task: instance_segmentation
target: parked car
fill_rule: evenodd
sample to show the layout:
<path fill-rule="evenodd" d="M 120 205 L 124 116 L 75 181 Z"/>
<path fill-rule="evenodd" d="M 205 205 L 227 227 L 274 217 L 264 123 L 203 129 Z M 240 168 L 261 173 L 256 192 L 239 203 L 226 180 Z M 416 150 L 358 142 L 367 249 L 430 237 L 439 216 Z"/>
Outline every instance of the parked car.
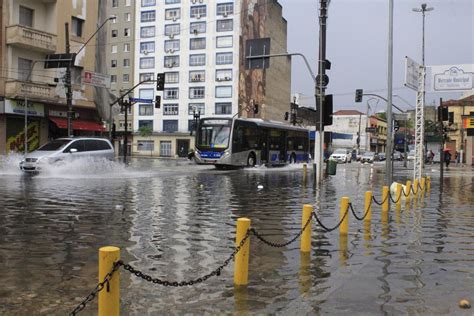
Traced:
<path fill-rule="evenodd" d="M 360 162 L 363 163 L 367 162 L 368 163 L 373 163 L 375 159 L 375 153 L 373 152 L 365 152 L 361 157 Z"/>
<path fill-rule="evenodd" d="M 385 153 L 378 153 L 378 160 L 380 161 L 384 161 L 386 160 L 386 156 Z"/>
<path fill-rule="evenodd" d="M 408 152 L 407 160 L 410 161 L 414 160 L 415 158 L 415 150 L 410 150 L 409 154 Z"/>
<path fill-rule="evenodd" d="M 351 150 L 347 149 L 345 149 L 339 148 L 341 149 L 336 149 L 330 157 L 330 159 L 337 160 L 335 161 L 345 163 L 347 162 L 351 163 L 352 161 L 352 154 Z"/>
<path fill-rule="evenodd" d="M 76 138 L 60 138 L 52 141 L 44 145 L 38 149 L 26 155 L 19 165 L 20 169 L 26 172 L 39 172 L 43 166 L 47 164 L 51 164 L 68 159 L 80 158 L 80 157 L 103 158 L 113 160 L 115 155 L 113 147 L 109 140 L 100 138 L 89 138 L 80 137 Z"/>
<path fill-rule="evenodd" d="M 402 160 L 404 159 L 404 155 L 400 152 L 398 151 L 394 151 L 393 156 L 393 160 L 403 161 Z"/>
<path fill-rule="evenodd" d="M 363 151 L 359 151 L 358 155 L 357 153 L 356 156 L 356 161 L 360 161 L 360 160 L 364 153 Z"/>

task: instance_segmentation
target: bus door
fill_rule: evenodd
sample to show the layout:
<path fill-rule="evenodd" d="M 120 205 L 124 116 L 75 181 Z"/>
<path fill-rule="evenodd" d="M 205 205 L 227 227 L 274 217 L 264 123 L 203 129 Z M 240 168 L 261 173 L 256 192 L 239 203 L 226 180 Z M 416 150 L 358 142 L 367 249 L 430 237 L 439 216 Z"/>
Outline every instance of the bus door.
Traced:
<path fill-rule="evenodd" d="M 261 156 L 260 158 L 262 162 L 268 163 L 269 161 L 269 148 L 270 136 L 267 129 L 262 129 L 260 134 L 261 150 Z"/>
<path fill-rule="evenodd" d="M 279 154 L 279 158 L 280 162 L 286 162 L 286 135 L 287 133 L 283 131 L 280 131 L 279 146 L 280 152 Z"/>

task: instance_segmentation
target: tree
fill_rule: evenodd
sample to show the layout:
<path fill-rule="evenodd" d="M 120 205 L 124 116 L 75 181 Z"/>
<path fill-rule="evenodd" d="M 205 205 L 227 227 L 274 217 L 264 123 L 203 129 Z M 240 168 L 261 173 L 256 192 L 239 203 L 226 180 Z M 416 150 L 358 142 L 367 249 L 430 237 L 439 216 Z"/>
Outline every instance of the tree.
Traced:
<path fill-rule="evenodd" d="M 140 136 L 149 138 L 152 134 L 153 132 L 152 127 L 148 126 L 143 126 L 139 128 L 139 134 Z M 150 149 L 150 156 L 152 156 L 153 150 L 151 146 Z"/>

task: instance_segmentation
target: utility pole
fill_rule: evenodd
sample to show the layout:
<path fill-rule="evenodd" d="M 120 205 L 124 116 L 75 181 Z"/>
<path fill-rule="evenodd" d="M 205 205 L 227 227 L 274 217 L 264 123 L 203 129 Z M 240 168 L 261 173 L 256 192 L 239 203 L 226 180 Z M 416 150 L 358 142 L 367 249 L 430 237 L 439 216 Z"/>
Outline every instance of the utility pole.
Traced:
<path fill-rule="evenodd" d="M 357 154 L 360 154 L 360 144 L 361 136 L 360 138 L 361 134 L 361 117 L 362 113 L 360 113 L 359 116 L 359 124 L 358 128 L 357 143 Z"/>
<path fill-rule="evenodd" d="M 67 115 L 67 132 L 69 137 L 72 137 L 73 135 L 72 121 L 73 117 L 72 100 L 72 92 L 71 75 L 70 64 L 68 63 L 66 67 L 65 82 L 66 91 Z M 65 41 L 66 47 L 65 45 L 66 54 L 70 54 L 69 30 L 69 29 L 67 21 L 65 24 Z"/>
<path fill-rule="evenodd" d="M 124 111 L 124 118 L 125 122 L 124 131 L 124 135 L 123 154 L 123 162 L 127 164 L 128 146 L 128 111 L 131 106 L 131 102 L 128 100 L 123 100 L 123 97 L 120 102 L 121 107 Z"/>
<path fill-rule="evenodd" d="M 325 96 L 325 91 L 328 80 L 326 73 L 326 33 L 327 9 L 329 0 L 320 0 L 320 9 L 319 22 L 320 26 L 319 39 L 319 64 L 318 75 L 316 81 L 315 93 L 316 107 L 319 107 L 319 115 L 318 124 L 316 127 L 317 135 L 315 135 L 315 154 L 314 161 L 318 161 L 315 167 L 313 164 L 313 170 L 317 170 L 315 175 L 316 179 L 315 183 L 321 183 L 322 179 L 324 148 L 324 139 L 323 108 Z"/>
<path fill-rule="evenodd" d="M 389 30 L 388 53 L 388 77 L 387 100 L 387 138 L 385 151 L 386 155 L 385 170 L 385 185 L 390 187 L 392 180 L 392 166 L 391 162 L 393 142 L 393 127 L 392 110 L 392 95 L 393 63 L 393 0 L 389 0 Z"/>

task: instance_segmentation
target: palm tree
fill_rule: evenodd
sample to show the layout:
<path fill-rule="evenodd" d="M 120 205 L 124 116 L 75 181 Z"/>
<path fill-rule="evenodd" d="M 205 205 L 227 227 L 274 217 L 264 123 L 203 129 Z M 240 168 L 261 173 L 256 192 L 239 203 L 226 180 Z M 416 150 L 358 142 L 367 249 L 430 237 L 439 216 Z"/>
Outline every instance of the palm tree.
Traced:
<path fill-rule="evenodd" d="M 139 128 L 139 134 L 140 136 L 149 138 L 152 135 L 153 131 L 151 127 L 149 126 L 143 126 Z M 152 156 L 153 150 L 151 146 L 150 147 L 150 156 Z"/>

